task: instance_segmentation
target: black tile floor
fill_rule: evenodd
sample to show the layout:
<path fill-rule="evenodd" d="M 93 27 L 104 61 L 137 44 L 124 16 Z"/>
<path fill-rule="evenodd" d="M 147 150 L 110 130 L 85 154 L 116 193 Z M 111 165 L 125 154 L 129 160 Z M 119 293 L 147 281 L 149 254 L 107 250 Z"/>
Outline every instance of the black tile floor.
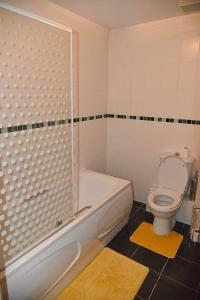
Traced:
<path fill-rule="evenodd" d="M 174 259 L 170 259 L 144 248 L 134 243 L 130 242 L 129 238 L 135 230 L 140 224 L 140 223 L 145 221 L 151 223 L 153 222 L 153 218 L 152 214 L 146 211 L 144 204 L 134 201 L 128 224 L 120 231 L 108 245 L 112 249 L 146 266 L 150 269 L 150 271 L 140 289 L 135 299 L 140 300 L 200 300 L 200 246 L 194 245 L 189 238 L 189 226 L 180 222 L 176 222 L 174 230 L 182 234 L 184 238 L 175 258 Z"/>

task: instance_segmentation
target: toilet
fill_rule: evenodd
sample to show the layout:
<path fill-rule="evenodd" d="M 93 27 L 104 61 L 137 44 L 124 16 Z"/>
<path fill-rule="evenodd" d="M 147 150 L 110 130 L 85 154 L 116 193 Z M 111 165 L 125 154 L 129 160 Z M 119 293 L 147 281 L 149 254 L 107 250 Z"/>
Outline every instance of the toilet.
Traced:
<path fill-rule="evenodd" d="M 150 210 L 154 216 L 153 230 L 156 234 L 164 236 L 169 234 L 173 228 L 175 224 L 176 220 L 176 214 L 180 207 L 182 203 L 184 195 L 187 190 L 192 171 L 192 168 L 194 160 L 192 157 L 184 157 L 177 153 L 167 153 L 160 156 L 160 161 L 158 173 L 158 185 L 150 188 L 149 190 L 147 202 Z"/>

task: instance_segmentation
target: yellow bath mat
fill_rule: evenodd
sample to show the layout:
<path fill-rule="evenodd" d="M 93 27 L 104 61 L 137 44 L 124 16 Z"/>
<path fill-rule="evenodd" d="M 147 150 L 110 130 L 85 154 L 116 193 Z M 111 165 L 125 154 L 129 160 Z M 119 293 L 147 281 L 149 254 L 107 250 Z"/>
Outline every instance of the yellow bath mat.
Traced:
<path fill-rule="evenodd" d="M 108 248 L 104 248 L 103 250 L 69 286 L 58 296 L 56 300 L 132 300 L 141 286 L 149 271 L 148 268 L 116 252 Z"/>
<path fill-rule="evenodd" d="M 183 238 L 183 236 L 174 231 L 170 232 L 170 234 L 166 236 L 160 236 L 154 233 L 152 228 L 152 224 L 151 224 L 144 222 L 139 226 L 130 238 L 131 241 L 144 247 L 169 258 L 173 258 L 175 257 Z"/>

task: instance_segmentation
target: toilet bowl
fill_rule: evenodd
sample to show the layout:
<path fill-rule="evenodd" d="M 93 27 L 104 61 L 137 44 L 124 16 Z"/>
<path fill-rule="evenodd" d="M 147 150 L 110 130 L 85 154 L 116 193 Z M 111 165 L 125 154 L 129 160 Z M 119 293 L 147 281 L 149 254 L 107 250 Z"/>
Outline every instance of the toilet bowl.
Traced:
<path fill-rule="evenodd" d="M 159 168 L 158 173 L 158 185 L 150 188 L 147 200 L 150 210 L 154 216 L 153 229 L 154 232 L 159 235 L 168 235 L 173 228 L 175 224 L 176 220 L 176 214 L 180 207 L 182 203 L 184 194 L 188 184 L 191 172 L 191 166 L 194 160 L 190 158 L 185 159 L 180 156 L 176 154 L 167 154 L 161 156 Z"/>
<path fill-rule="evenodd" d="M 148 195 L 148 203 L 151 211 L 154 216 L 153 229 L 154 232 L 159 235 L 167 235 L 173 228 L 175 224 L 175 216 L 182 203 L 182 194 L 173 190 L 166 189 L 160 188 L 158 187 Z"/>

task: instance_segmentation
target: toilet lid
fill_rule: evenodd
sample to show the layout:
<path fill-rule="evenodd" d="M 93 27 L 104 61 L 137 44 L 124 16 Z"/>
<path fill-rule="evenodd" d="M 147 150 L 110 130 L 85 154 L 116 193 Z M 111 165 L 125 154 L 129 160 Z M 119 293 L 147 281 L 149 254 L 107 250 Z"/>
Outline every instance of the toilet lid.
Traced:
<path fill-rule="evenodd" d="M 186 185 L 188 181 L 188 169 L 186 164 L 178 157 L 172 156 L 170 156 L 161 161 L 159 167 L 158 182 L 160 187 L 163 187 L 178 191 L 179 192 L 183 193 L 185 189 Z"/>

